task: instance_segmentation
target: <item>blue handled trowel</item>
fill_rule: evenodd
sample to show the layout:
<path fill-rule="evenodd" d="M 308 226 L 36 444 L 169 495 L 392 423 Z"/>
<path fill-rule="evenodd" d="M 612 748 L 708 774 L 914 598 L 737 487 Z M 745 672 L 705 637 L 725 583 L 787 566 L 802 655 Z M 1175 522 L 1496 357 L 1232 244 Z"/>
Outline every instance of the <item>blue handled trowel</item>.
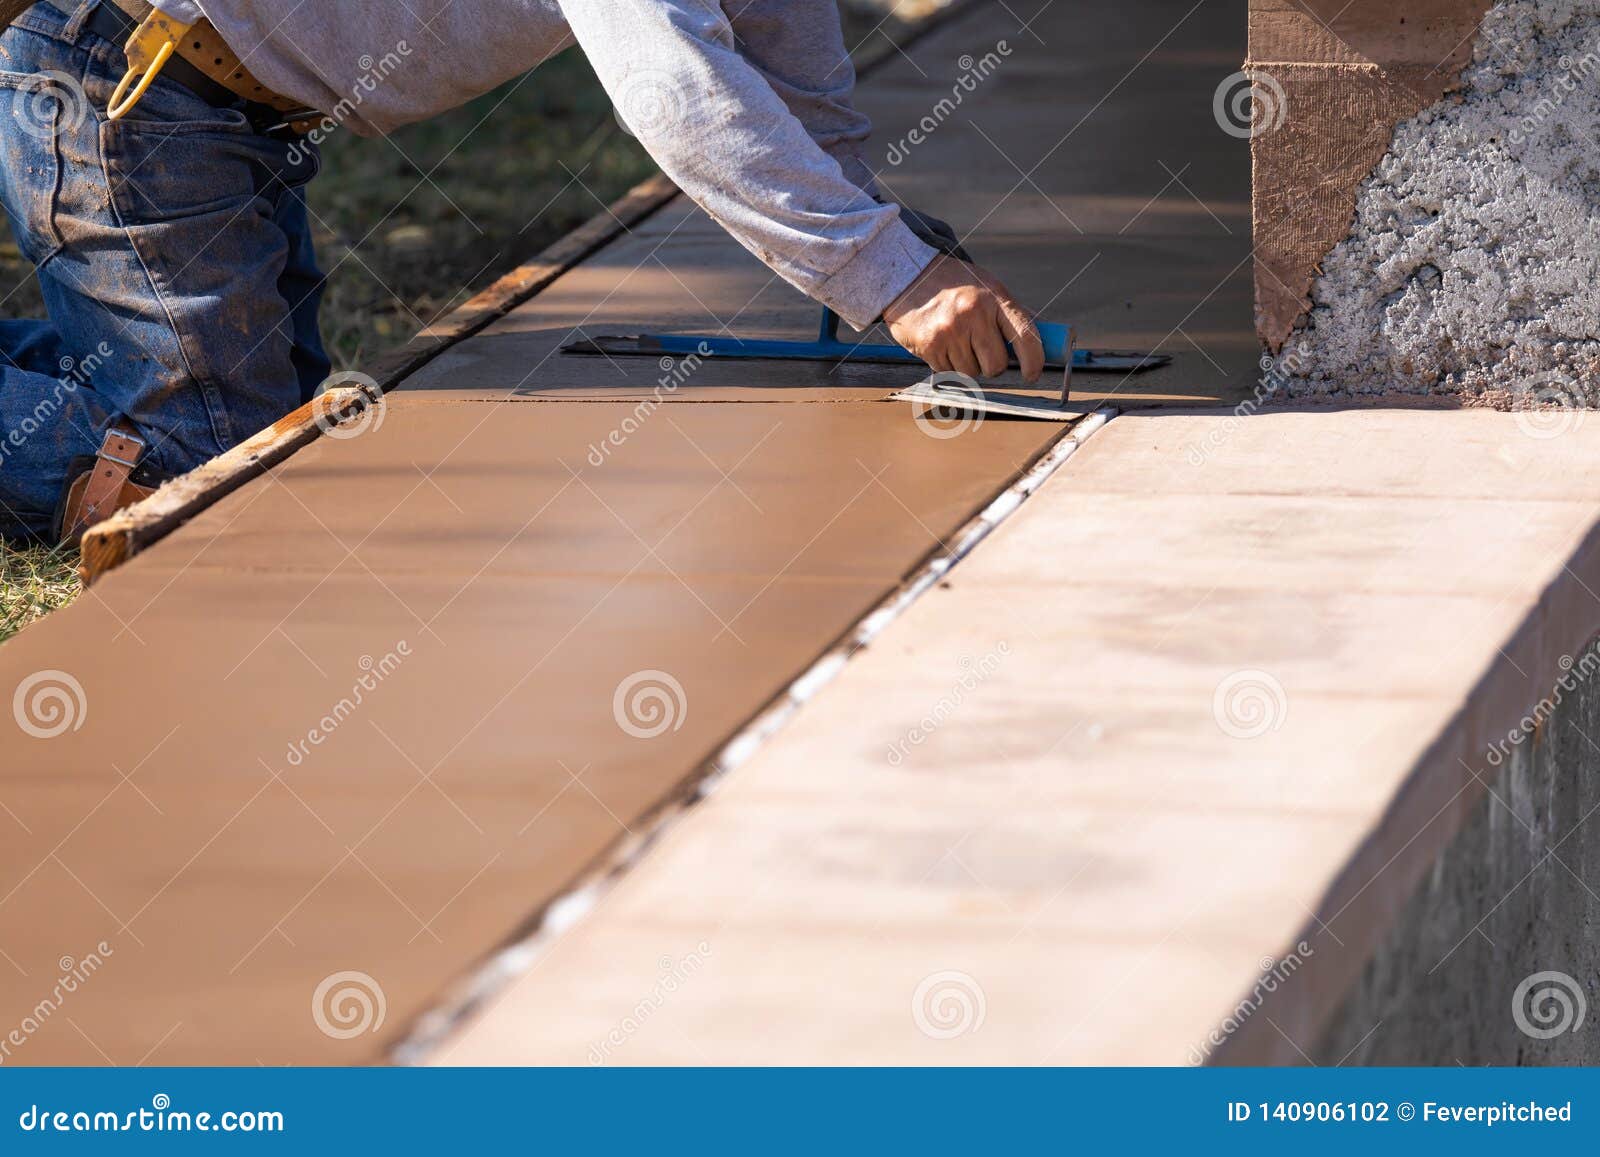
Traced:
<path fill-rule="evenodd" d="M 646 334 L 631 336 L 600 336 L 563 346 L 563 353 L 620 356 L 698 355 L 702 357 L 923 365 L 921 359 L 900 345 L 851 342 L 839 339 L 840 318 L 830 309 L 824 309 L 817 339 L 810 341 L 743 338 L 693 334 Z M 930 402 L 960 410 L 1060 421 L 1072 416 L 1066 412 L 1073 371 L 1137 373 L 1167 365 L 1172 359 L 1167 355 L 1076 349 L 1071 325 L 1039 322 L 1035 324 L 1043 342 L 1047 369 L 1060 369 L 1064 377 L 1059 402 L 1028 395 L 985 392 L 974 383 L 948 386 L 938 380 L 925 381 L 893 396 L 897 399 L 926 404 Z M 935 379 L 946 379 L 950 375 L 935 375 Z"/>

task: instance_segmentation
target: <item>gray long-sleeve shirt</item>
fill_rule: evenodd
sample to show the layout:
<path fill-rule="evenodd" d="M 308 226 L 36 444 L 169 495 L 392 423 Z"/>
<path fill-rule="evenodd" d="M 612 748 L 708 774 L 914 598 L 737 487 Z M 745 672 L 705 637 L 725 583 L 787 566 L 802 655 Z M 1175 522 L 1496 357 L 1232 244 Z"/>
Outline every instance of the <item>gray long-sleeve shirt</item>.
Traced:
<path fill-rule="evenodd" d="M 368 136 L 454 108 L 539 65 L 575 42 L 583 49 L 623 120 L 668 176 L 739 242 L 795 287 L 834 309 L 857 329 L 867 327 L 935 256 L 901 221 L 894 206 L 877 203 L 870 171 L 859 153 L 871 125 L 852 105 L 854 78 L 833 0 L 409 0 L 198 0 L 199 7 L 262 83 Z M 196 0 L 154 0 L 177 17 L 194 19 Z"/>

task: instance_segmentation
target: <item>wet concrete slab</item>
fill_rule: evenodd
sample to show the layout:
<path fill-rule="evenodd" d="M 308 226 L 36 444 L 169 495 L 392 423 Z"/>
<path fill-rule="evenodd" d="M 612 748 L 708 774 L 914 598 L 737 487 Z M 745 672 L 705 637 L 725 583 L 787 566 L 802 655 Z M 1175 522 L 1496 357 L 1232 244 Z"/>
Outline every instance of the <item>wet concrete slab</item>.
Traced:
<path fill-rule="evenodd" d="M 1061 430 L 1022 421 L 991 419 L 957 438 L 937 439 L 912 418 L 909 406 L 870 402 L 811 406 L 714 404 L 639 412 L 633 404 L 432 404 L 393 394 L 379 431 L 346 441 L 325 439 L 303 451 L 249 497 L 209 512 L 148 561 L 147 569 L 178 573 L 200 568 L 289 571 L 323 574 L 350 556 L 379 573 L 456 577 L 463 585 L 481 577 L 561 573 L 575 576 L 634 573 L 692 578 L 798 576 L 837 579 L 897 577 L 1005 478 L 1022 470 Z"/>
<path fill-rule="evenodd" d="M 570 336 L 660 325 L 807 332 L 817 312 L 691 211 L 670 207 L 405 383 L 353 436 L 324 438 L 218 504 L 96 585 L 81 602 L 0 649 L 0 687 L 18 693 L 0 784 L 0 964 L 16 975 L 0 992 L 0 1025 L 30 1025 L 6 1063 L 360 1063 L 380 1060 L 450 990 L 682 794 L 710 755 L 1063 435 L 1059 426 L 991 420 L 954 436 L 881 399 L 907 383 L 896 368 L 705 364 L 663 396 L 654 358 L 623 365 L 555 353 Z M 1070 149 L 1045 157 L 1023 185 L 983 157 L 991 145 L 953 118 L 891 176 L 942 188 L 991 263 L 1050 318 L 1080 310 L 1088 338 L 1171 350 L 1173 371 L 1104 388 L 1149 402 L 1215 400 L 1253 373 L 1245 238 L 1195 219 L 1193 198 L 1156 165 L 1100 183 Z M 1117 14 L 1099 74 L 1075 74 L 1080 14 L 1033 4 L 978 6 L 869 82 L 885 87 L 880 146 L 907 131 L 916 93 L 931 108 L 960 76 L 960 58 L 1006 31 L 1018 66 L 1011 89 L 998 72 L 983 89 L 1000 135 L 1017 128 L 1014 156 L 1038 144 L 1038 120 L 1006 111 L 1052 90 L 1042 79 L 1057 66 L 1076 103 L 1161 135 L 1166 163 L 1238 201 L 1247 177 L 1209 121 L 1210 64 L 1145 68 L 1172 38 L 1169 22 Z M 34 1016 L 67 960 L 100 962 L 55 1017 Z M 1222 5 L 1197 28 L 1225 55 L 1242 33 L 1242 5 Z M 1056 186 L 1093 198 L 1094 233 L 1078 234 L 1057 214 Z"/>
<path fill-rule="evenodd" d="M 63 1021 L 31 1038 L 23 1062 L 128 1062 L 160 1044 L 151 1061 L 232 1063 L 370 1060 L 438 994 L 674 789 L 712 750 L 997 491 L 1040 446 L 1047 428 L 996 421 L 966 435 L 954 453 L 920 454 L 926 435 L 891 406 L 696 406 L 690 428 L 656 414 L 600 469 L 582 460 L 581 445 L 633 410 L 626 406 L 398 406 L 379 429 L 352 441 L 325 439 L 98 586 L 79 607 L 19 639 L 0 656 L 10 682 L 55 669 L 82 689 L 83 726 L 48 740 L 16 735 L 0 795 L 14 827 L 1 853 L 0 943 L 24 973 L 0 1001 L 20 1018 L 37 998 L 26 980 L 47 974 L 51 960 L 106 941 L 116 956 L 73 1000 L 72 1017 L 97 1048 Z M 348 1042 L 328 1036 L 307 1010 L 322 979 L 352 969 L 374 978 L 388 1006 L 383 1030 Z"/>

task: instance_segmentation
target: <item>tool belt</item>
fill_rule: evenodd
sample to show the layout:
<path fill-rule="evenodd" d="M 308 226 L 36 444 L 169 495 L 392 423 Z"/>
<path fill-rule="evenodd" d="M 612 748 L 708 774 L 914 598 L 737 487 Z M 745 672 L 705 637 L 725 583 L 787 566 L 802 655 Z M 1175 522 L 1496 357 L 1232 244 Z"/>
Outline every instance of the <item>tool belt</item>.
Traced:
<path fill-rule="evenodd" d="M 142 80 L 130 99 L 123 101 L 126 81 L 113 102 L 113 120 L 130 110 L 158 74 L 179 83 L 216 107 L 242 107 L 242 111 L 259 132 L 285 131 L 302 136 L 323 119 L 322 114 L 273 91 L 256 79 L 207 19 L 187 27 L 170 20 L 143 0 L 102 0 L 85 24 L 87 30 L 111 42 L 128 46 L 131 80 Z M 141 59 L 138 37 L 155 28 L 172 42 L 158 60 Z M 37 0 L 0 0 L 0 31 L 13 22 Z M 143 71 L 143 79 L 132 74 L 135 69 Z"/>
<path fill-rule="evenodd" d="M 54 531 L 56 541 L 75 546 L 84 532 L 113 514 L 152 495 L 159 479 L 152 478 L 134 479 L 147 448 L 146 441 L 130 424 L 119 422 L 108 429 L 95 459 L 75 459 L 69 467 L 68 480 L 56 513 Z"/>

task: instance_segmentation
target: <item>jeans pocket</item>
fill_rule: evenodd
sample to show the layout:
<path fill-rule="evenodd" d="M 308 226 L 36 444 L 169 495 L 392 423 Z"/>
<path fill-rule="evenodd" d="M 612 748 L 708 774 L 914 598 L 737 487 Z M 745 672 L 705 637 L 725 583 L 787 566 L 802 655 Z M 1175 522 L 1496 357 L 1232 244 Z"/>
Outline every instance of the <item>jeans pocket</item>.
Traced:
<path fill-rule="evenodd" d="M 270 178 L 255 143 L 256 138 L 245 116 L 235 110 L 213 109 L 208 119 L 171 122 L 125 119 L 100 125 L 100 151 L 114 211 L 124 226 L 159 225 L 180 218 L 241 211 L 270 187 Z"/>
<path fill-rule="evenodd" d="M 238 111 L 206 107 L 185 109 L 182 120 L 123 120 L 100 125 L 100 153 L 112 212 L 175 333 L 191 385 L 199 391 L 218 445 L 223 449 L 281 415 L 297 394 L 287 311 L 277 285 L 289 260 L 287 238 L 275 218 L 290 168 L 287 143 L 258 134 Z"/>
<path fill-rule="evenodd" d="M 0 145 L 4 150 L 4 163 L 0 167 L 0 200 L 11 223 L 22 254 L 36 266 L 41 266 L 62 249 L 63 242 L 57 219 L 63 171 L 60 143 L 63 134 L 75 133 L 92 113 L 82 85 L 68 73 L 48 71 L 31 74 L 0 72 Z"/>

